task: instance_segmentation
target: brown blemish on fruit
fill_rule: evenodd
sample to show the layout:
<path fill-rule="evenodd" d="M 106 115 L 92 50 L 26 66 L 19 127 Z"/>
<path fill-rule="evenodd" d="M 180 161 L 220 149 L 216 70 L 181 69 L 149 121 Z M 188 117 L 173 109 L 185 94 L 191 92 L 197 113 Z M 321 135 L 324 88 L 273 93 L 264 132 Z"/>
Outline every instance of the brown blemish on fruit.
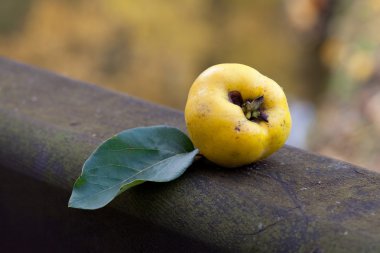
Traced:
<path fill-rule="evenodd" d="M 198 109 L 199 113 L 198 117 L 201 118 L 206 118 L 207 116 L 210 112 L 210 108 L 207 106 L 209 105 L 201 104 L 199 106 L 198 104 Z"/>

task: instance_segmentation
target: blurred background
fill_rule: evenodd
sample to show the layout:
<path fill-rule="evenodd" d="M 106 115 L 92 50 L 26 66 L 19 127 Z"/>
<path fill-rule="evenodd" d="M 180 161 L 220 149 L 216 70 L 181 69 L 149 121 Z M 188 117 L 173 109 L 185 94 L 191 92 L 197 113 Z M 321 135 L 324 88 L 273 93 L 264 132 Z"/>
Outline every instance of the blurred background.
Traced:
<path fill-rule="evenodd" d="M 0 52 L 2 56 L 54 71 L 72 78 L 86 81 L 177 109 L 184 110 L 188 90 L 195 78 L 206 68 L 217 63 L 232 62 L 242 63 L 253 67 L 273 79 L 283 87 L 288 97 L 292 113 L 294 126 L 288 144 L 343 160 L 375 170 L 380 171 L 380 34 L 377 29 L 380 24 L 380 0 L 258 0 L 254 1 L 244 0 L 229 1 L 225 0 L 139 1 L 127 0 L 2 0 L 0 7 Z"/>

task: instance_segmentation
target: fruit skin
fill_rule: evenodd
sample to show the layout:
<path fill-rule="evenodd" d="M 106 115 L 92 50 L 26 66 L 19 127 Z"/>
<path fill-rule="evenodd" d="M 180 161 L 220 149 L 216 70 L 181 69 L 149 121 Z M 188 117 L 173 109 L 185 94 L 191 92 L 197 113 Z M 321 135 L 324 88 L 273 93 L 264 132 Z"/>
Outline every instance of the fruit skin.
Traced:
<path fill-rule="evenodd" d="M 194 82 L 190 89 L 185 109 L 185 120 L 190 137 L 194 144 L 207 159 L 223 167 L 237 167 L 249 164 L 267 157 L 283 146 L 289 135 L 291 128 L 291 118 L 285 94 L 278 84 L 249 66 L 233 63 L 226 63 L 213 66 L 202 72 Z M 231 102 L 228 95 L 230 91 L 240 91 L 243 100 L 252 99 L 264 95 L 263 108 L 268 117 L 268 122 L 263 121 L 253 122 L 246 118 L 241 107 Z"/>

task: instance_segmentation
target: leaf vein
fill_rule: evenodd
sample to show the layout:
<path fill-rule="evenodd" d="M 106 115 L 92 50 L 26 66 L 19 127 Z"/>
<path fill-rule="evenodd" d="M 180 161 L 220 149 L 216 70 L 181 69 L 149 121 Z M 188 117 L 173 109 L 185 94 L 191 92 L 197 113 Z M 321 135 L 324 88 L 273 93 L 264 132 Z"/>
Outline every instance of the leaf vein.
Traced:
<path fill-rule="evenodd" d="M 153 149 L 147 148 L 131 147 L 125 147 L 127 148 L 113 149 L 109 149 L 109 151 L 116 152 L 127 150 L 136 150 L 153 151 L 165 151 L 171 154 L 175 154 L 176 153 L 170 150 L 162 149 Z"/>
<path fill-rule="evenodd" d="M 122 167 L 133 170 L 134 171 L 140 171 L 139 169 L 133 168 L 125 165 L 117 164 L 104 164 L 106 165 L 97 166 L 89 169 L 84 173 L 88 173 L 96 169 L 98 169 L 110 166 Z"/>
<path fill-rule="evenodd" d="M 87 174 L 82 176 L 87 177 L 93 177 L 104 178 L 113 180 L 117 180 L 119 181 L 123 179 L 112 177 L 107 176 L 92 174 Z"/>
<path fill-rule="evenodd" d="M 95 193 L 90 195 L 87 195 L 83 197 L 72 202 L 71 204 L 73 204 L 82 200 L 90 196 L 91 197 L 93 197 L 109 190 L 113 189 L 118 186 L 121 188 L 123 184 L 127 183 L 128 185 L 128 181 L 134 177 L 135 177 L 143 172 L 144 172 L 150 168 L 163 162 L 173 157 L 189 153 L 191 152 L 185 152 L 187 153 L 181 153 L 174 155 L 159 161 L 143 169 L 134 175 L 129 177 L 125 179 L 121 182 L 112 186 Z M 143 179 L 133 178 L 135 179 L 129 182 L 130 183 L 131 183 L 135 180 L 141 180 Z M 194 151 L 190 151 L 192 152 Z M 145 179 L 144 181 L 146 181 Z"/>

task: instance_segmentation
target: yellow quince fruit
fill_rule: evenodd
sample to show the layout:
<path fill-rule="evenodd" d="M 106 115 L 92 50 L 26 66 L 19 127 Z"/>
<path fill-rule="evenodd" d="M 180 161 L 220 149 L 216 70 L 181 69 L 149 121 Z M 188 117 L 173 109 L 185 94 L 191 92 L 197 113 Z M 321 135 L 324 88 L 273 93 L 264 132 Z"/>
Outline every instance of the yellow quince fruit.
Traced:
<path fill-rule="evenodd" d="M 194 144 L 207 159 L 223 167 L 237 167 L 249 164 L 269 156 L 283 146 L 289 135 L 291 128 L 291 118 L 286 97 L 281 87 L 274 81 L 248 66 L 240 64 L 219 64 L 209 68 L 199 75 L 190 89 L 185 109 L 185 120 L 190 137 Z"/>

